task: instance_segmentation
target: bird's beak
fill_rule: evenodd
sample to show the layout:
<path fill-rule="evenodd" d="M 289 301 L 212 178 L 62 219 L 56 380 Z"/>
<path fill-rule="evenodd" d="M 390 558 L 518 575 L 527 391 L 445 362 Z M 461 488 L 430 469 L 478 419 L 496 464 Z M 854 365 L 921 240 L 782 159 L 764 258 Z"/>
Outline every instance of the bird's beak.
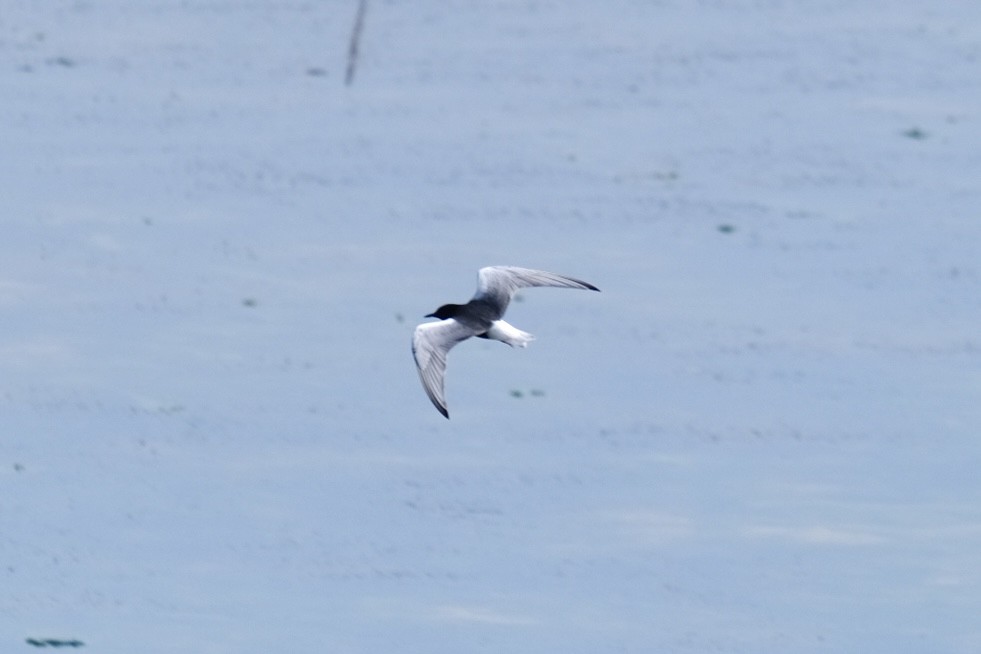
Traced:
<path fill-rule="evenodd" d="M 423 317 L 437 317 L 433 314 L 428 314 Z"/>

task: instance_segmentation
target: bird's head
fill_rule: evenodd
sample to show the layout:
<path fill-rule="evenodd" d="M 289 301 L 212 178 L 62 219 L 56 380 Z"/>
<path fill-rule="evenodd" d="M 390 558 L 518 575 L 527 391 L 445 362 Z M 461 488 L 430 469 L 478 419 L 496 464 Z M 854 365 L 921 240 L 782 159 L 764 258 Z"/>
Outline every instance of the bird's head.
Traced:
<path fill-rule="evenodd" d="M 452 304 L 441 305 L 435 312 L 425 315 L 425 317 L 433 317 L 443 320 L 457 316 L 462 305 Z"/>

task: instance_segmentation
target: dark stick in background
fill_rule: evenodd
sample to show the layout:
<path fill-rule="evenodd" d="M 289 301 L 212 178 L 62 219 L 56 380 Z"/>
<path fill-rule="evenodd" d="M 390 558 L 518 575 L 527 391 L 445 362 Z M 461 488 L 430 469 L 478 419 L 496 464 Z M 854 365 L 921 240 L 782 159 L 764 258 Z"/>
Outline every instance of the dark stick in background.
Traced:
<path fill-rule="evenodd" d="M 358 7 L 350 39 L 348 53 L 348 59 L 345 78 L 345 85 L 350 86 L 353 81 L 357 64 L 360 36 L 363 29 L 364 19 L 367 7 L 367 0 L 359 0 Z"/>

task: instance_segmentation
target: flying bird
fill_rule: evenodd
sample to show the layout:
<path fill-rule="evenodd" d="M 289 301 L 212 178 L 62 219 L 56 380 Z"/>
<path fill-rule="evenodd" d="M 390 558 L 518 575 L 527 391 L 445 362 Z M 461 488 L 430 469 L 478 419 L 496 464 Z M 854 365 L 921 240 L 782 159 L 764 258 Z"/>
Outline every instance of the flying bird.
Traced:
<path fill-rule="evenodd" d="M 492 266 L 479 269 L 477 292 L 467 304 L 444 304 L 427 317 L 437 318 L 439 322 L 428 322 L 418 325 L 413 336 L 412 351 L 425 392 L 440 413 L 448 419 L 449 415 L 444 396 L 444 378 L 447 354 L 457 344 L 473 336 L 500 341 L 514 347 L 526 347 L 534 338 L 531 334 L 517 329 L 502 319 L 512 297 L 518 289 L 529 287 L 549 287 L 572 288 L 599 291 L 595 286 L 577 279 L 544 271 L 508 266 Z"/>

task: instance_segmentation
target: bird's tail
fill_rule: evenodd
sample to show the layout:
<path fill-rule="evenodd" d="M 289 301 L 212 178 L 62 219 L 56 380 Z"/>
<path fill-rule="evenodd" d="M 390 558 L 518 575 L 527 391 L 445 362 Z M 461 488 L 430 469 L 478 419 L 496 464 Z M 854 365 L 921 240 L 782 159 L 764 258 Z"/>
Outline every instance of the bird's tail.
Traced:
<path fill-rule="evenodd" d="M 535 340 L 535 336 L 527 332 L 521 330 L 515 329 L 515 332 L 510 340 L 506 342 L 513 347 L 518 347 L 525 348 L 531 342 Z"/>
<path fill-rule="evenodd" d="M 492 324 L 490 328 L 486 333 L 486 337 L 503 342 L 513 347 L 526 347 L 535 337 L 529 333 L 516 328 L 502 320 L 497 320 Z"/>

